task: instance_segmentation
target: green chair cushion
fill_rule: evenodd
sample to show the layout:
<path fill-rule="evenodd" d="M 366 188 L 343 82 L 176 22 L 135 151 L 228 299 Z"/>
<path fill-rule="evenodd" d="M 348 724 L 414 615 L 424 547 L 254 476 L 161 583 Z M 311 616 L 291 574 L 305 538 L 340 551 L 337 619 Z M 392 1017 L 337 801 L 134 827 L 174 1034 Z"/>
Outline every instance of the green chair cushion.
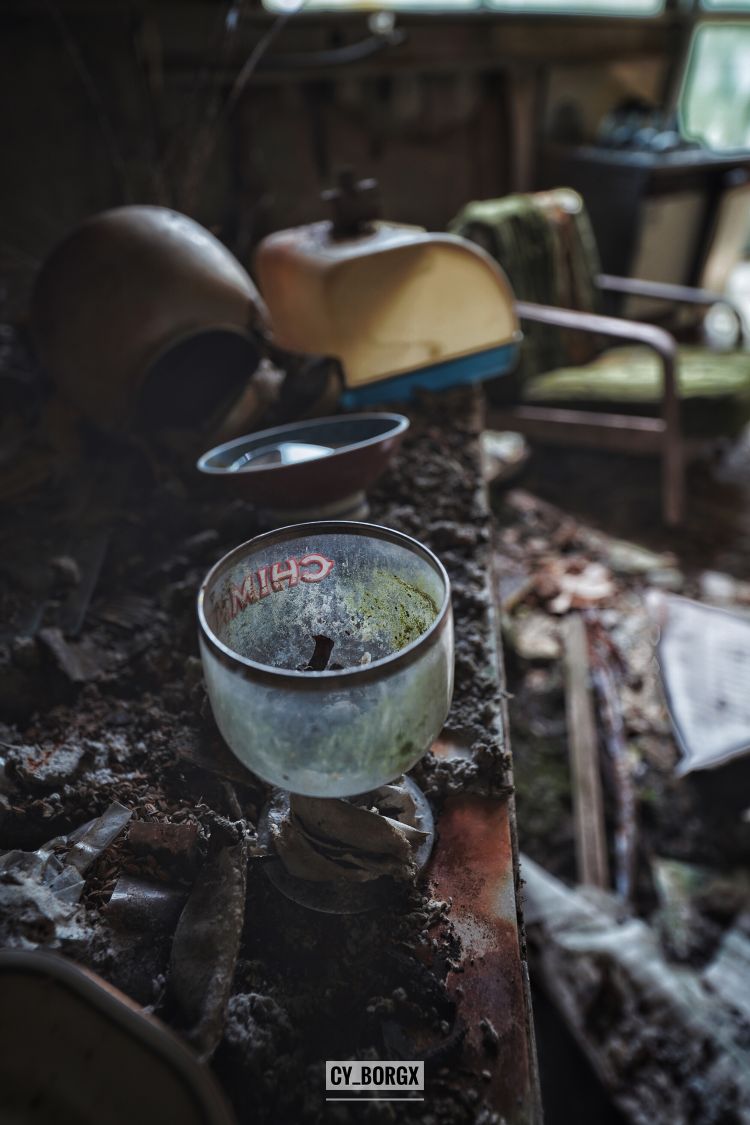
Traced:
<path fill-rule="evenodd" d="M 662 396 L 661 362 L 654 351 L 639 345 L 609 349 L 585 366 L 558 369 L 526 380 L 521 392 L 524 403 L 647 415 L 658 415 Z M 720 353 L 697 347 L 679 348 L 678 365 L 678 380 L 684 432 L 692 436 L 735 435 L 750 421 L 750 354 L 742 352 Z"/>

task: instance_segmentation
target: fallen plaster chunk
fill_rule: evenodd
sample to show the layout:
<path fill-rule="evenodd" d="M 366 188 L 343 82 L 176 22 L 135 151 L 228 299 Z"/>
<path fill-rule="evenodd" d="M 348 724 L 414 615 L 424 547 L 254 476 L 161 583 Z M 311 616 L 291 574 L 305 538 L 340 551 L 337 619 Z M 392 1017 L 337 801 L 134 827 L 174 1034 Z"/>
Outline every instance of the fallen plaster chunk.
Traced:
<path fill-rule="evenodd" d="M 608 538 L 600 535 L 599 542 L 605 556 L 603 561 L 617 574 L 629 576 L 647 575 L 654 571 L 663 571 L 674 567 L 676 558 L 670 553 L 656 553 L 640 545 L 628 541 Z"/>
<path fill-rule="evenodd" d="M 530 448 L 523 435 L 514 432 L 485 430 L 480 437 L 481 464 L 484 478 L 487 483 L 504 483 L 519 474 L 530 458 Z"/>
<path fill-rule="evenodd" d="M 549 994 L 619 1109 L 633 1125 L 654 1125 L 657 1121 L 680 1125 L 725 1121 L 738 1123 L 750 1120 L 750 946 L 746 933 L 738 928 L 726 935 L 716 958 L 701 972 L 666 961 L 657 934 L 641 919 L 620 917 L 621 908 L 614 896 L 595 889 L 573 890 L 526 857 L 522 857 L 521 872 L 525 885 L 525 915 L 532 972 Z"/>
<path fill-rule="evenodd" d="M 549 612 L 560 615 L 568 613 L 572 609 L 581 609 L 596 605 L 613 597 L 618 591 L 607 566 L 580 556 L 560 556 L 548 558 L 537 571 L 535 583 L 538 596 L 545 602 Z"/>
<path fill-rule="evenodd" d="M 548 662 L 559 659 L 562 654 L 562 646 L 559 622 L 548 614 L 540 611 L 521 610 L 514 617 L 507 619 L 505 625 L 506 639 L 520 658 L 524 660 Z"/>
<path fill-rule="evenodd" d="M 26 789 L 52 789 L 71 782 L 81 770 L 88 752 L 87 747 L 80 742 L 73 742 L 60 745 L 49 744 L 28 746 L 24 745 L 9 748 L 6 767 L 10 776 Z"/>
<path fill-rule="evenodd" d="M 710 570 L 702 572 L 699 578 L 700 599 L 720 605 L 724 605 L 730 608 L 735 604 L 750 604 L 750 583 L 742 581 L 724 573 Z"/>

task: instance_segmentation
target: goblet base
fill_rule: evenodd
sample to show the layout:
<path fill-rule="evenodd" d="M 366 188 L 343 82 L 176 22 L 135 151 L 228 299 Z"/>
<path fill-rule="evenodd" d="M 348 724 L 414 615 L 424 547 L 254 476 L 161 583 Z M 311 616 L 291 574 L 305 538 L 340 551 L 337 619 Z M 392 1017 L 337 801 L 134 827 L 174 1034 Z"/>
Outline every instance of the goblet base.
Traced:
<path fill-rule="evenodd" d="M 382 877 L 364 882 L 355 882 L 343 879 L 323 882 L 304 879 L 290 874 L 279 857 L 263 863 L 263 870 L 273 885 L 288 899 L 309 909 L 332 914 L 357 914 L 383 907 L 393 898 L 397 884 L 390 877 Z M 434 819 L 427 798 L 412 779 L 405 775 L 404 782 L 415 802 L 420 828 L 428 835 L 414 850 L 414 858 L 418 872 L 424 867 L 431 853 L 435 837 Z M 272 824 L 279 823 L 290 815 L 290 794 L 277 789 L 262 811 L 258 827 L 258 838 L 261 845 L 273 850 Z"/>

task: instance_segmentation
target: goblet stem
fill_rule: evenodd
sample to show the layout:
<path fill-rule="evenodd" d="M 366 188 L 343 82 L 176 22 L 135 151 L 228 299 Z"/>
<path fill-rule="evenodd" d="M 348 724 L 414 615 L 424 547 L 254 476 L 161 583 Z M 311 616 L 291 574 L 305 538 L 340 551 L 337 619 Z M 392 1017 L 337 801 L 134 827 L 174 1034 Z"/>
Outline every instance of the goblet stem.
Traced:
<path fill-rule="evenodd" d="M 400 885 L 413 880 L 429 859 L 434 841 L 434 822 L 427 798 L 411 778 L 405 776 L 362 797 L 347 799 L 303 798 L 277 790 L 263 811 L 259 828 L 259 843 L 275 849 L 278 857 L 263 866 L 272 883 L 288 898 L 306 907 L 328 913 L 359 913 L 384 905 Z M 388 813 L 399 814 L 408 818 L 402 821 Z"/>

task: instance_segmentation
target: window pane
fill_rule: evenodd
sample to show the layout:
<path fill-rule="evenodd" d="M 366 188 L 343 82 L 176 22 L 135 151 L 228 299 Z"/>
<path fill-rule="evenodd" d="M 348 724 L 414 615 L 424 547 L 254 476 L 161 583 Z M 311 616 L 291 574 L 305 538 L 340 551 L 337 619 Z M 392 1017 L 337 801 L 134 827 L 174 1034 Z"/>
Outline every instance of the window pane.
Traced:
<path fill-rule="evenodd" d="M 681 130 L 686 136 L 701 141 L 713 149 L 722 150 L 750 147 L 750 24 L 714 24 L 700 26 L 695 31 L 680 101 Z"/>
<path fill-rule="evenodd" d="M 611 14 L 636 17 L 659 14 L 664 8 L 664 0 L 487 0 L 487 6 L 496 10 L 562 14 Z"/>
<path fill-rule="evenodd" d="M 271 11 L 293 11 L 301 7 L 306 11 L 315 10 L 342 11 L 375 10 L 391 9 L 432 11 L 489 9 L 511 13 L 562 14 L 596 14 L 639 17 L 658 14 L 664 9 L 664 0 L 305 0 L 263 0 L 264 6 Z"/>
<path fill-rule="evenodd" d="M 750 13 L 750 0 L 701 0 L 701 7 L 709 10 L 746 12 Z"/>
<path fill-rule="evenodd" d="M 448 10 L 476 10 L 483 7 L 482 0 L 305 0 L 263 0 L 264 8 L 274 12 L 294 11 L 303 7 L 305 12 L 319 10 L 334 11 L 415 10 L 437 11 Z"/>

